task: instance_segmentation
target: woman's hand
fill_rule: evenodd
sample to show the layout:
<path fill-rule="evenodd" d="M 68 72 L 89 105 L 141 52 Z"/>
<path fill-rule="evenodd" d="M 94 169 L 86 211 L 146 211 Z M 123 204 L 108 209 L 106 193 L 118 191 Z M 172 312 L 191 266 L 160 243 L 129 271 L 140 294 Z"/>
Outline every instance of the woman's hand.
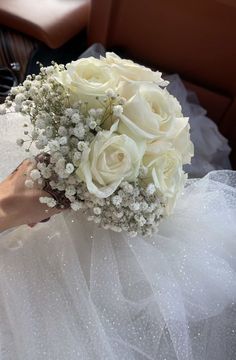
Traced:
<path fill-rule="evenodd" d="M 19 167 L 0 184 L 0 231 L 6 230 L 6 229 L 24 224 L 33 225 L 54 215 L 60 212 L 62 210 L 48 208 L 46 205 L 39 202 L 39 197 L 44 196 L 51 196 L 46 192 L 39 188 L 41 187 L 35 185 L 32 189 L 25 186 L 26 175 L 35 165 L 29 160 L 25 160 Z"/>

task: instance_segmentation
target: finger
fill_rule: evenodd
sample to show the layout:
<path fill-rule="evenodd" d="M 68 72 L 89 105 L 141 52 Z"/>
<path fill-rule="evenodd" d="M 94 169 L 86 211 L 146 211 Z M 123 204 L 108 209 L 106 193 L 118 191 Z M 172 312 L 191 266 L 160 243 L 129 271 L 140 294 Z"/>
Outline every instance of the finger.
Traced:
<path fill-rule="evenodd" d="M 19 173 L 26 175 L 28 175 L 33 168 L 35 168 L 36 164 L 36 161 L 33 159 L 26 159 L 26 161 L 25 159 L 21 165 L 20 163 L 20 166 L 18 168 Z"/>
<path fill-rule="evenodd" d="M 50 219 L 51 216 L 61 213 L 63 209 L 60 209 L 56 207 L 50 208 L 45 204 L 41 204 L 38 197 L 38 205 L 40 208 L 40 214 L 41 218 L 40 220 Z M 44 192 L 42 192 L 40 196 L 45 197 L 50 197 L 50 195 L 48 193 Z"/>
<path fill-rule="evenodd" d="M 16 172 L 19 170 L 22 165 L 23 165 L 24 161 L 22 161 L 12 172 L 12 173 L 8 175 L 8 179 L 10 179 L 15 176 Z"/>
<path fill-rule="evenodd" d="M 36 163 L 34 159 L 26 159 L 18 165 L 16 169 L 10 174 L 8 178 L 13 178 L 17 175 L 18 176 L 23 176 L 21 175 L 27 176 L 32 169 L 34 168 Z"/>

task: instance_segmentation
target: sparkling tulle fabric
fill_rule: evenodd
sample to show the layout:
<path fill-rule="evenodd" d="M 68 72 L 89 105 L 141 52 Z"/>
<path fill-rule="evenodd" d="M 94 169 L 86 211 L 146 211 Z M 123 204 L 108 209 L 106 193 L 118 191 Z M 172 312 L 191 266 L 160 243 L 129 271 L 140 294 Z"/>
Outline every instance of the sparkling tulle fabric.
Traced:
<path fill-rule="evenodd" d="M 100 229 L 95 225 L 87 222 L 83 215 L 69 212 L 56 216 L 47 223 L 38 225 L 34 228 L 23 226 L 0 235 L 0 360 L 76 360 L 236 360 L 236 255 L 236 174 L 231 171 L 216 171 L 199 180 L 190 180 L 176 207 L 174 214 L 162 221 L 159 232 L 151 238 L 130 238 L 124 233 L 119 234 Z M 1 175 L 22 158 L 23 154 L 16 153 L 8 135 L 2 139 L 8 143 L 8 162 L 1 162 Z M 14 135 L 20 131 L 15 117 L 1 118 Z M 2 154 L 7 149 L 3 145 Z"/>
<path fill-rule="evenodd" d="M 2 236 L 0 259 L 0 294 L 1 354 L 3 359 L 114 359 L 141 360 L 148 359 L 209 360 L 236 359 L 236 314 L 233 306 L 236 296 L 236 190 L 230 186 L 236 186 L 236 175 L 232 172 L 215 172 L 204 178 L 190 184 L 179 201 L 175 214 L 161 223 L 160 232 L 151 239 L 133 238 L 99 229 L 80 216 L 69 213 L 55 217 L 51 222 L 31 229 L 24 226 Z"/>

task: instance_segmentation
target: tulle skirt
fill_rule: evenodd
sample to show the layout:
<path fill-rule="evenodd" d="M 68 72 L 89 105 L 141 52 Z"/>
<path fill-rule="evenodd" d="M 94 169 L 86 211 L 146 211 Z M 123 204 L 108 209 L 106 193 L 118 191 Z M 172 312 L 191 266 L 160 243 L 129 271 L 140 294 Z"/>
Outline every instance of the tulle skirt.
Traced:
<path fill-rule="evenodd" d="M 116 233 L 100 229 L 95 225 L 87 222 L 83 215 L 70 212 L 55 216 L 47 224 L 39 224 L 33 229 L 23 226 L 0 236 L 0 358 L 10 360 L 75 360 L 209 360 L 236 360 L 236 256 L 236 173 L 229 171 L 210 172 L 204 179 L 190 181 L 178 202 L 175 213 L 161 223 L 159 232 L 151 238 L 130 238 L 124 233 Z"/>

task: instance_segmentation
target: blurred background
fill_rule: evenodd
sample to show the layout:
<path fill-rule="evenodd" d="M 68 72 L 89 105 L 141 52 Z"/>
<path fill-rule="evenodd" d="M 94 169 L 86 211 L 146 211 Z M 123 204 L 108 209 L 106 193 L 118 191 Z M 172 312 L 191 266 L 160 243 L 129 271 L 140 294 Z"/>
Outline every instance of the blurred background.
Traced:
<path fill-rule="evenodd" d="M 23 81 L 27 74 L 39 72 L 37 61 L 48 66 L 52 60 L 65 64 L 82 56 L 104 53 L 104 49 L 114 51 L 123 57 L 132 59 L 140 63 L 162 71 L 166 74 L 178 74 L 182 80 L 188 94 L 196 94 L 195 98 L 206 111 L 204 115 L 206 119 L 210 118 L 217 126 L 219 133 L 226 137 L 232 150 L 229 155 L 232 168 L 236 168 L 236 0 L 39 0 L 0 0 L 0 102 L 3 102 L 11 87 Z M 212 143 L 206 132 L 204 142 Z M 204 137 L 204 129 L 197 135 Z M 225 160 L 225 167 L 230 167 Z M 217 151 L 219 158 L 221 149 Z"/>

